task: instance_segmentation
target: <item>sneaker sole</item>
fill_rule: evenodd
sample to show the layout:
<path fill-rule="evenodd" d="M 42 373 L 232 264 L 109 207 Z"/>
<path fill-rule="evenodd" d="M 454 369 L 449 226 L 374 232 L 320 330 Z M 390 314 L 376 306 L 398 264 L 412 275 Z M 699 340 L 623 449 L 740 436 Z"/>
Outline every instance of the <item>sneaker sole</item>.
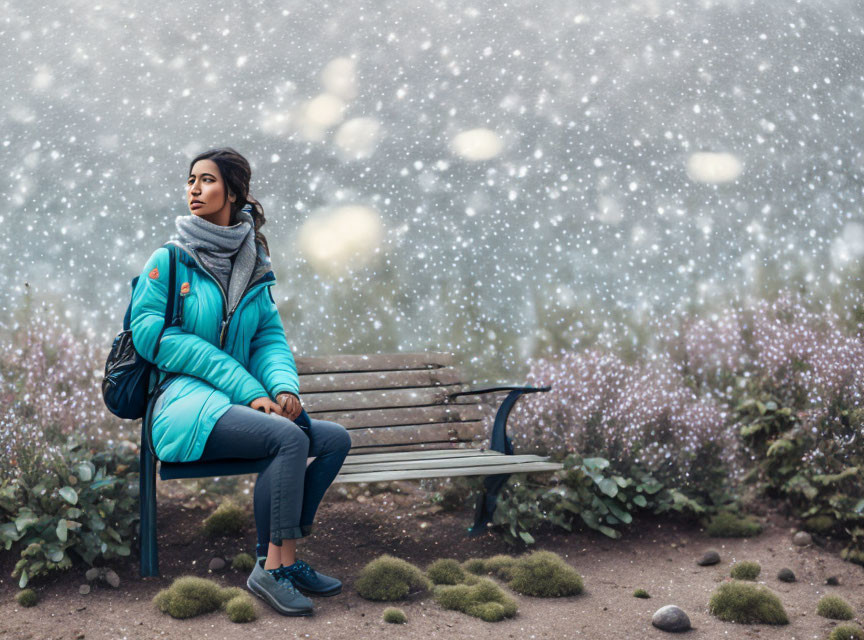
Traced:
<path fill-rule="evenodd" d="M 310 616 L 314 614 L 314 609 L 287 609 L 277 601 L 265 590 L 258 591 L 256 583 L 247 578 L 247 586 L 253 593 L 266 602 L 278 612 L 287 616 Z"/>
<path fill-rule="evenodd" d="M 299 585 L 294 585 L 303 595 L 308 596 L 317 596 L 326 597 L 338 595 L 342 592 L 342 586 L 340 586 L 335 589 L 328 592 L 320 592 L 310 591 L 300 587 Z"/>

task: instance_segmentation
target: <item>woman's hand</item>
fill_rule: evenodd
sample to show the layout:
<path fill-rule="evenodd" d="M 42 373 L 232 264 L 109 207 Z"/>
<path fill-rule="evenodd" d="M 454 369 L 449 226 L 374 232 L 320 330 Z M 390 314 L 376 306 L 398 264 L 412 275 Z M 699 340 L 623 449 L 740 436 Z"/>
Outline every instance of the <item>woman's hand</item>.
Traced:
<path fill-rule="evenodd" d="M 263 411 L 268 414 L 272 412 L 282 416 L 285 415 L 280 404 L 273 402 L 269 397 L 265 396 L 254 399 L 249 406 L 254 409 Z"/>
<path fill-rule="evenodd" d="M 302 410 L 302 406 L 298 397 L 291 393 L 287 392 L 279 393 L 276 399 L 282 410 L 281 414 L 293 421 L 295 419 L 299 416 Z"/>

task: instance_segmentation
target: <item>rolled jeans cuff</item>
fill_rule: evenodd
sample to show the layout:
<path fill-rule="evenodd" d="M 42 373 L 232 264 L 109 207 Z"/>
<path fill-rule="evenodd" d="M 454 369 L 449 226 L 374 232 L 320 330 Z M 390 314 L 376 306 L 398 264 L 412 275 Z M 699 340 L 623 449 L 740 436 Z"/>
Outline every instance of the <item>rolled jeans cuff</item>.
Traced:
<path fill-rule="evenodd" d="M 281 540 L 286 539 L 296 539 L 308 536 L 311 533 L 313 524 L 296 527 L 291 527 L 273 530 L 270 534 L 270 541 L 277 546 L 281 546 Z"/>

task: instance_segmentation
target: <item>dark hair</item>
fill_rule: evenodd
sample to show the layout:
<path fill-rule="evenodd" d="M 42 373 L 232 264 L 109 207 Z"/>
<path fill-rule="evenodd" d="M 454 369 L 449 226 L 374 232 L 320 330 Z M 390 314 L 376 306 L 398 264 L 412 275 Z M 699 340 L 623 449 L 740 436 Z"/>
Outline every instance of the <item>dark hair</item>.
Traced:
<path fill-rule="evenodd" d="M 260 203 L 249 194 L 249 185 L 251 177 L 251 168 L 249 162 L 241 154 L 231 147 L 222 147 L 208 150 L 199 154 L 193 158 L 189 166 L 190 176 L 196 162 L 203 159 L 208 159 L 214 162 L 219 169 L 223 181 L 227 187 L 225 195 L 226 201 L 229 194 L 236 195 L 236 201 L 232 203 L 229 224 L 237 224 L 237 214 L 247 203 L 252 205 L 251 213 L 253 220 L 256 241 L 262 244 L 268 256 L 270 255 L 269 248 L 265 236 L 260 232 L 260 228 L 266 223 L 263 208 Z"/>

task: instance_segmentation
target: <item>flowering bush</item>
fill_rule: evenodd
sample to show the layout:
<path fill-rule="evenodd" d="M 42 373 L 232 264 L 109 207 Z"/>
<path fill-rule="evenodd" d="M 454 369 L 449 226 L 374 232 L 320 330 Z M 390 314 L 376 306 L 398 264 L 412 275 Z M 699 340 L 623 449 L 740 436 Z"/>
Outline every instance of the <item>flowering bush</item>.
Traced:
<path fill-rule="evenodd" d="M 119 420 L 107 411 L 101 393 L 101 378 L 108 349 L 98 349 L 95 341 L 85 336 L 75 336 L 53 308 L 46 304 L 34 310 L 29 298 L 10 324 L 5 326 L 5 334 L 0 342 L 0 477 L 21 478 L 34 485 L 45 471 L 58 461 L 59 445 L 71 434 L 83 435 L 92 442 L 106 439 L 111 433 L 117 440 L 130 437 L 120 429 Z"/>
<path fill-rule="evenodd" d="M 559 459 L 571 452 L 607 458 L 613 470 L 629 478 L 632 468 L 640 468 L 665 485 L 700 495 L 705 499 L 721 490 L 726 473 L 739 470 L 740 464 L 735 455 L 734 433 L 726 423 L 728 410 L 710 396 L 699 396 L 688 385 L 682 373 L 668 355 L 661 354 L 642 363 L 628 365 L 618 356 L 593 349 L 580 354 L 564 353 L 559 359 L 535 361 L 528 376 L 530 385 L 553 387 L 549 393 L 526 395 L 513 411 L 508 425 L 516 448 L 547 453 Z"/>

